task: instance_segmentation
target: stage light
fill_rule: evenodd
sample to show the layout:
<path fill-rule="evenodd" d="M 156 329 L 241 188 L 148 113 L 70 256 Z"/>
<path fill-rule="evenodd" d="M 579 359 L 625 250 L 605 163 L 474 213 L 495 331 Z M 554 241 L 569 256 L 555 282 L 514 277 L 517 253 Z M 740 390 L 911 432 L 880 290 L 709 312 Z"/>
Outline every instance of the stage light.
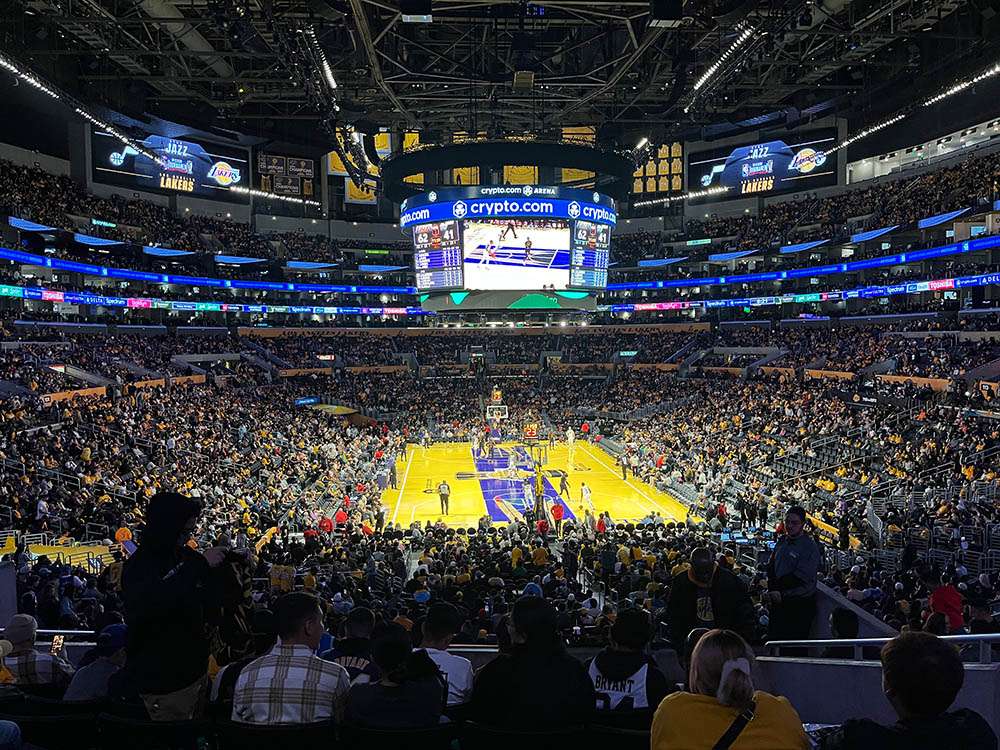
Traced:
<path fill-rule="evenodd" d="M 229 191 L 237 194 L 263 198 L 271 200 L 279 200 L 300 205 L 318 207 L 322 204 L 316 201 L 281 195 L 265 191 L 234 186 L 229 186 Z"/>
<path fill-rule="evenodd" d="M 830 154 L 840 149 L 848 146 L 874 133 L 898 122 L 908 117 L 907 113 L 900 113 L 875 125 L 869 127 L 851 136 L 839 144 L 828 150 L 826 153 Z"/>
<path fill-rule="evenodd" d="M 142 144 L 127 136 L 112 126 L 100 119 L 92 115 L 88 112 L 80 107 L 75 107 L 74 112 L 111 135 L 140 155 L 161 165 L 165 163 L 165 159 L 146 149 Z"/>
<path fill-rule="evenodd" d="M 635 208 L 653 205 L 665 205 L 675 201 L 694 199 L 721 194 L 727 192 L 730 188 L 723 186 L 717 186 L 700 191 L 686 193 L 679 195 L 669 196 L 665 198 L 645 201 L 640 201 L 633 204 Z"/>
<path fill-rule="evenodd" d="M 923 106 L 929 106 L 960 92 L 974 85 L 979 82 L 1000 74 L 1000 63 L 991 67 L 972 78 L 958 82 L 939 94 L 924 101 Z"/>
<path fill-rule="evenodd" d="M 636 151 L 640 150 L 646 146 L 649 142 L 647 137 L 643 137 L 638 143 L 635 148 Z"/>
<path fill-rule="evenodd" d="M 57 100 L 61 99 L 60 95 L 55 91 L 44 84 L 34 76 L 27 72 L 22 70 L 10 60 L 0 56 L 0 66 L 10 72 L 17 78 L 24 81 L 38 90 L 52 98 Z"/>
<path fill-rule="evenodd" d="M 432 12 L 432 0 L 400 0 L 400 12 L 403 23 L 431 23 L 433 19 Z"/>
<path fill-rule="evenodd" d="M 320 45 L 314 27 L 309 25 L 304 31 L 305 38 L 316 61 L 323 79 L 332 94 L 337 88 L 337 83 L 330 65 L 324 51 Z"/>
<path fill-rule="evenodd" d="M 732 58 L 735 54 L 753 35 L 756 30 L 750 24 L 742 24 L 735 27 L 738 32 L 736 39 L 733 42 L 707 70 L 702 75 L 695 83 L 693 87 L 694 91 L 698 91 L 709 82 L 728 60 Z"/>

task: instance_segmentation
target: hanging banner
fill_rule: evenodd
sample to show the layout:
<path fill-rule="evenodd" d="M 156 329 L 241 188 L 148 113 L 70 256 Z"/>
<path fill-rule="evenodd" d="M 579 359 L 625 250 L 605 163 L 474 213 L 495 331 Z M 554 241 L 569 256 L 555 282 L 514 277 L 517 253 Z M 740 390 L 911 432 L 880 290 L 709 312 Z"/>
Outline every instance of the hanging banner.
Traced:
<path fill-rule="evenodd" d="M 415 148 L 420 145 L 420 138 L 419 133 L 413 132 L 407 132 L 403 134 L 402 152 L 406 152 Z M 404 178 L 404 182 L 415 184 L 424 184 L 424 173 L 409 175 Z"/>
<path fill-rule="evenodd" d="M 345 193 L 345 203 L 360 204 L 377 204 L 376 189 L 375 183 L 365 183 L 362 187 L 358 187 L 350 177 L 344 177 Z"/>
<path fill-rule="evenodd" d="M 533 185 L 538 183 L 538 167 L 534 166 L 504 166 L 504 181 L 507 184 L 522 185 Z"/>
<path fill-rule="evenodd" d="M 568 142 L 594 145 L 596 138 L 596 128 L 592 126 L 582 126 L 580 127 L 567 127 L 562 129 L 562 140 Z M 570 182 L 576 182 L 582 180 L 592 179 L 596 176 L 594 172 L 572 168 L 561 168 L 561 182 L 565 183 Z"/>
<path fill-rule="evenodd" d="M 452 184 L 458 186 L 479 185 L 479 167 L 462 167 L 452 169 Z"/>

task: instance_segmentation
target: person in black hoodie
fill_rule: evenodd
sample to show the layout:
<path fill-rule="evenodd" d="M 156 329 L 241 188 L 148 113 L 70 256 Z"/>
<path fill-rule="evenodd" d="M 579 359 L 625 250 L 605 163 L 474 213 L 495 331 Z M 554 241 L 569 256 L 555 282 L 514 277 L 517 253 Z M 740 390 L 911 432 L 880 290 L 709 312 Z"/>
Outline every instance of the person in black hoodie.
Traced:
<path fill-rule="evenodd" d="M 598 711 L 613 711 L 616 725 L 633 721 L 636 728 L 648 728 L 652 718 L 652 712 L 670 691 L 666 677 L 646 651 L 652 633 L 650 617 L 641 609 L 632 608 L 620 611 L 610 631 L 610 646 L 601 651 L 588 665 L 588 673 L 596 689 Z"/>
<path fill-rule="evenodd" d="M 938 750 L 942 748 L 960 748 L 964 750 L 997 750 L 997 737 L 987 722 L 980 714 L 966 708 L 947 713 L 964 683 L 964 668 L 958 651 L 949 643 L 927 632 L 916 631 L 904 633 L 888 642 L 882 649 L 883 691 L 897 714 L 897 724 L 885 726 L 868 719 L 849 720 L 822 740 L 821 750 Z"/>
<path fill-rule="evenodd" d="M 131 673 L 151 719 L 164 721 L 190 719 L 200 715 L 207 697 L 209 644 L 207 625 L 216 616 L 222 590 L 210 570 L 222 564 L 227 550 L 215 546 L 200 554 L 188 545 L 201 511 L 200 503 L 177 493 L 159 492 L 150 499 L 140 546 L 123 567 L 122 585 L 128 636 L 126 649 Z"/>
<path fill-rule="evenodd" d="M 595 711 L 596 697 L 593 685 L 582 663 L 568 654 L 557 629 L 555 608 L 548 601 L 536 596 L 523 596 L 515 603 L 511 617 L 508 621 L 512 645 L 509 653 L 503 653 L 480 669 L 475 679 L 469 710 L 469 718 L 484 725 L 507 727 L 523 726 L 526 720 L 533 726 L 556 728 L 587 724 Z"/>
<path fill-rule="evenodd" d="M 672 645 L 681 654 L 689 632 L 697 628 L 717 628 L 735 631 L 749 643 L 756 642 L 756 617 L 747 587 L 736 575 L 714 562 L 711 551 L 703 547 L 692 550 L 689 569 L 678 573 L 673 579 L 667 606 L 667 618 Z"/>

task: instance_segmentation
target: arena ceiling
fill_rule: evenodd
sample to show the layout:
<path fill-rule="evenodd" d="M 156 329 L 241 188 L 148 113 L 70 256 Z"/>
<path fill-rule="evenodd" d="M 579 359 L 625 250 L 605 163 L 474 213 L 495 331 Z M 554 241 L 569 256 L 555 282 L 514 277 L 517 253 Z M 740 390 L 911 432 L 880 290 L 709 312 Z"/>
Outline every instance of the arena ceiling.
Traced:
<path fill-rule="evenodd" d="M 653 25 L 649 0 L 558 0 L 512 3 L 495 0 L 434 0 L 432 23 L 405 23 L 395 0 L 17 0 L 4 4 L 2 47 L 83 100 L 135 115 L 147 112 L 173 121 L 305 142 L 317 140 L 323 120 L 422 129 L 425 141 L 440 141 L 453 132 L 558 133 L 563 126 L 596 125 L 608 139 L 626 142 L 638 133 L 677 138 L 697 134 L 704 125 L 723 122 L 751 126 L 769 112 L 781 123 L 830 114 L 869 117 L 990 60 L 997 0 L 767 0 L 760 2 L 687 0 L 680 21 Z M 334 100 L 299 42 L 305 29 L 312 29 L 337 82 Z M 535 75 L 531 85 L 514 86 L 519 70 Z M 699 86 L 713 65 L 733 46 L 738 48 Z"/>

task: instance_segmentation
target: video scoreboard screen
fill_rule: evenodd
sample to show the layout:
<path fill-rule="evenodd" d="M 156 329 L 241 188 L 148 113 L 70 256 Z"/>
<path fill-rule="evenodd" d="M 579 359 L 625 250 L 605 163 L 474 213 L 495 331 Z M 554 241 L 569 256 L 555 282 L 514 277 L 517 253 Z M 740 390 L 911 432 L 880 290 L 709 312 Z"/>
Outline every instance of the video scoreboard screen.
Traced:
<path fill-rule="evenodd" d="M 464 288 L 461 224 L 458 220 L 451 220 L 414 225 L 413 230 L 414 261 L 417 280 L 416 285 L 418 289 L 430 289 L 443 290 Z"/>
<path fill-rule="evenodd" d="M 249 196 L 231 193 L 230 186 L 250 187 L 248 152 L 242 149 L 210 143 L 151 134 L 142 139 L 142 145 L 156 156 L 155 160 L 146 157 L 108 133 L 94 128 L 91 133 L 93 181 L 144 191 L 171 194 L 182 193 L 219 200 L 246 203 Z"/>
<path fill-rule="evenodd" d="M 569 287 L 604 289 L 607 285 L 611 230 L 610 226 L 581 220 L 576 222 L 573 233 L 570 261 L 570 274 Z"/>
<path fill-rule="evenodd" d="M 726 192 L 704 199 L 700 202 L 810 190 L 837 184 L 836 156 L 826 154 L 836 143 L 837 131 L 833 128 L 824 128 L 787 136 L 782 140 L 746 144 L 734 148 L 730 146 L 690 154 L 688 164 L 688 190 L 694 192 L 716 187 L 729 188 Z"/>
<path fill-rule="evenodd" d="M 473 290 L 539 290 L 602 289 L 606 287 L 611 233 L 617 217 L 612 199 L 599 193 L 558 187 L 509 185 L 505 186 L 481 186 L 433 191 L 407 199 L 401 207 L 400 226 L 413 229 L 416 286 L 420 291 Z"/>

